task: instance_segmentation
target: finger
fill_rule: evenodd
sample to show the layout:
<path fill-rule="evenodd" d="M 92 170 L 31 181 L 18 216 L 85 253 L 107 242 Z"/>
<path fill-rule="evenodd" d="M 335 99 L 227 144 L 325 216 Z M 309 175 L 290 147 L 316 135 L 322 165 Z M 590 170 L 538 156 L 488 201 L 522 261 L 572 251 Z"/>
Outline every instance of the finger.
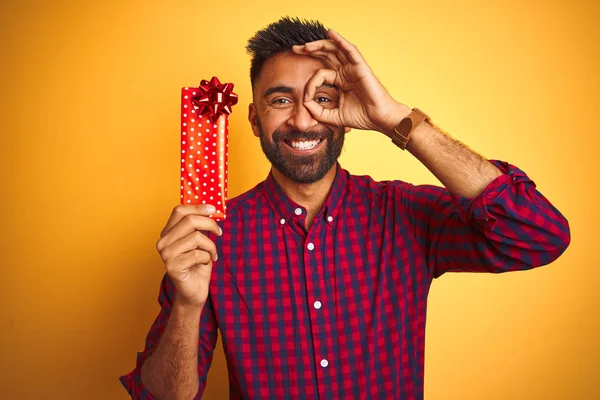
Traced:
<path fill-rule="evenodd" d="M 158 241 L 156 246 L 158 251 L 160 252 L 165 248 L 181 238 L 194 231 L 208 232 L 212 232 L 220 236 L 221 231 L 217 223 L 212 219 L 208 217 L 195 214 L 189 214 L 180 220 L 176 225 L 171 228 L 171 230 Z"/>
<path fill-rule="evenodd" d="M 328 66 L 335 69 L 339 68 L 342 64 L 341 60 L 338 57 L 336 53 L 327 51 L 319 50 L 310 51 L 305 49 L 302 45 L 299 46 L 294 46 L 293 51 L 297 54 L 309 55 L 310 56 L 324 60 Z"/>
<path fill-rule="evenodd" d="M 320 69 L 310 78 L 305 87 L 305 92 L 304 101 L 311 101 L 313 98 L 317 89 L 325 83 L 334 86 L 336 85 L 337 73 L 335 70 L 322 68 L 324 69 Z"/>
<path fill-rule="evenodd" d="M 158 241 L 156 247 L 159 252 L 176 241 L 195 231 L 206 232 L 212 232 L 220 235 L 220 229 L 216 222 L 211 218 L 194 214 L 190 214 L 181 219 L 171 230 Z"/>
<path fill-rule="evenodd" d="M 329 37 L 338 45 L 344 50 L 343 53 L 348 57 L 349 61 L 356 64 L 360 63 L 364 63 L 365 61 L 361 54 L 356 46 L 351 43 L 344 38 L 338 33 L 330 29 L 329 32 Z"/>
<path fill-rule="evenodd" d="M 332 69 L 337 69 L 341 67 L 343 63 L 339 59 L 335 53 L 323 51 L 318 50 L 318 51 L 309 52 L 307 54 L 313 57 L 318 58 L 324 61 L 327 66 Z"/>
<path fill-rule="evenodd" d="M 336 126 L 341 126 L 338 109 L 327 109 L 323 107 L 315 101 L 304 102 L 304 105 L 308 110 L 314 119 L 325 124 Z"/>
<path fill-rule="evenodd" d="M 216 261 L 217 257 L 217 251 L 215 243 L 199 231 L 195 231 L 179 239 L 165 248 L 160 252 L 162 260 L 166 262 L 183 254 L 197 249 L 206 252 L 209 260 L 211 259 Z"/>
<path fill-rule="evenodd" d="M 313 100 L 317 89 L 323 85 L 323 83 L 335 86 L 338 75 L 336 71 L 329 69 L 320 69 L 310 78 L 306 85 L 305 90 L 304 106 L 308 109 L 312 116 L 319 121 L 327 124 L 340 125 L 339 116 L 339 112 L 337 108 L 329 109 L 322 107 L 320 104 Z"/>
<path fill-rule="evenodd" d="M 324 51 L 332 54 L 343 63 L 348 63 L 348 58 L 344 51 L 332 40 L 318 40 L 299 46 L 297 52 L 304 54 L 310 54 L 316 51 Z"/>
<path fill-rule="evenodd" d="M 167 262 L 165 264 L 166 269 L 169 275 L 174 274 L 179 274 L 183 272 L 188 270 L 195 265 L 208 265 L 211 261 L 208 253 L 198 250 L 193 250 Z"/>
<path fill-rule="evenodd" d="M 166 225 L 159 236 L 164 237 L 171 229 L 185 217 L 193 214 L 206 216 L 210 215 L 216 211 L 215 206 L 207 204 L 206 205 L 202 204 L 203 205 L 179 205 L 174 208 Z"/>

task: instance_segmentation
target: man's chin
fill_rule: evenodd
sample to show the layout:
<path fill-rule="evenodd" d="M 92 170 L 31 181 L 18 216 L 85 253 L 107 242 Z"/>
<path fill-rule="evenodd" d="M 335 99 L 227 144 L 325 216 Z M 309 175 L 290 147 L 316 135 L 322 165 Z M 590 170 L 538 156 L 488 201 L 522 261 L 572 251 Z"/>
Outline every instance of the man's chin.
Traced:
<path fill-rule="evenodd" d="M 309 163 L 296 163 L 291 165 L 289 164 L 280 170 L 281 173 L 294 182 L 305 184 L 317 182 L 323 178 L 332 167 L 326 168 L 325 165 L 318 164 L 314 161 Z"/>
<path fill-rule="evenodd" d="M 325 138 L 325 143 L 321 143 L 322 146 L 314 152 L 309 152 L 303 155 L 301 151 L 291 149 L 287 144 L 278 143 L 270 146 L 261 140 L 262 149 L 274 168 L 284 176 L 295 183 L 308 184 L 317 182 L 323 178 L 331 169 L 335 162 L 330 165 L 330 158 L 328 154 L 328 148 L 329 144 Z"/>

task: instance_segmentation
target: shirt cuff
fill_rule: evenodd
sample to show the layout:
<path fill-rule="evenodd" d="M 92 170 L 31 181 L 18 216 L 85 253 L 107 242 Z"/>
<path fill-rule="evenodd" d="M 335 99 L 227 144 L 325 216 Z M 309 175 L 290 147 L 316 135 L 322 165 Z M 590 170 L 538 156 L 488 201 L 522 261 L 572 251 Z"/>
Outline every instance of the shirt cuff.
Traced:
<path fill-rule="evenodd" d="M 121 376 L 119 379 L 133 400 L 156 400 L 148 391 L 143 384 L 141 378 L 142 353 L 138 353 L 138 362 L 136 367 L 133 371 L 128 374 Z"/>
<path fill-rule="evenodd" d="M 459 219 L 465 222 L 473 222 L 481 228 L 492 231 L 496 223 L 496 217 L 489 210 L 489 206 L 504 199 L 508 199 L 513 195 L 517 193 L 517 186 L 524 184 L 531 185 L 526 189 L 530 190 L 536 187 L 535 183 L 521 170 L 515 166 L 503 161 L 495 160 L 488 160 L 493 164 L 503 173 L 491 182 L 488 185 L 480 195 L 472 199 L 465 197 L 451 194 Z"/>

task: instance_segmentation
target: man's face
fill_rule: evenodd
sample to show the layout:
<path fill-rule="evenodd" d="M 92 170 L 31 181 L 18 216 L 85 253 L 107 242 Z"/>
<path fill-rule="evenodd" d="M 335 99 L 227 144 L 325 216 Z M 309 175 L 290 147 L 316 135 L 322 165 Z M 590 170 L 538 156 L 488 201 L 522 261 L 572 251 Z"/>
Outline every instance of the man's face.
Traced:
<path fill-rule="evenodd" d="M 342 127 L 329 126 L 318 122 L 303 105 L 306 84 L 316 71 L 325 65 L 319 60 L 311 57 L 297 55 L 290 52 L 286 52 L 277 55 L 266 61 L 254 87 L 254 100 L 249 109 L 249 118 L 255 135 L 259 137 L 263 151 L 275 169 L 288 178 L 299 183 L 313 183 L 323 178 L 336 162 L 342 150 L 346 130 Z M 326 108 L 334 108 L 338 106 L 338 92 L 335 87 L 323 86 L 317 89 L 313 99 Z"/>

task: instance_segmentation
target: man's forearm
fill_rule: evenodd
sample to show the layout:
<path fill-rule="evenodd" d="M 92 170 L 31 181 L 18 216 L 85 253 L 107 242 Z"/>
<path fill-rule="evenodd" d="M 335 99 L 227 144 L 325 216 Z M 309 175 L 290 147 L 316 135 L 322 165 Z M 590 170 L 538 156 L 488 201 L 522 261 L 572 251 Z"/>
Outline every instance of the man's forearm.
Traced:
<path fill-rule="evenodd" d="M 200 316 L 203 309 L 185 307 L 180 305 L 175 301 L 168 324 L 156 349 L 143 364 L 141 373 L 142 381 L 147 390 L 157 399 L 166 400 L 184 399 L 189 400 L 194 398 L 199 389 L 198 366 L 198 348 Z"/>
<path fill-rule="evenodd" d="M 424 164 L 440 181 L 453 194 L 471 198 L 475 198 L 496 178 L 502 174 L 500 170 L 486 159 L 458 141 L 452 138 L 436 126 L 429 123 L 423 122 L 417 126 L 411 134 L 406 149 Z M 410 113 L 411 109 L 404 105 L 400 105 L 398 119 L 389 125 L 387 135 L 391 137 L 390 131 L 399 123 L 402 118 Z"/>

